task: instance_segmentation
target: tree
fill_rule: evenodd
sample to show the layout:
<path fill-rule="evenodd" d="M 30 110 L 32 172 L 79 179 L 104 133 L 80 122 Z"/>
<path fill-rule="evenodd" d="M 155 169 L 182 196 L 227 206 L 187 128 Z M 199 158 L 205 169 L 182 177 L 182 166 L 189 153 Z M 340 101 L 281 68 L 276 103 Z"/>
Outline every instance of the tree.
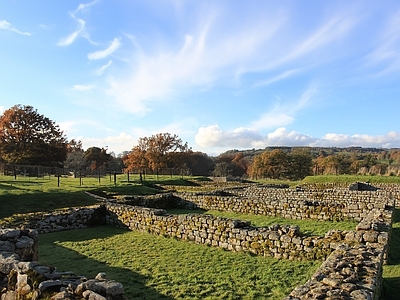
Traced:
<path fill-rule="evenodd" d="M 286 177 L 292 180 L 300 180 L 311 174 L 312 166 L 312 157 L 309 151 L 304 149 L 300 149 L 294 148 L 288 156 L 288 165 Z"/>
<path fill-rule="evenodd" d="M 189 158 L 186 163 L 187 166 L 190 170 L 193 175 L 198 176 L 203 175 L 201 176 L 206 176 L 210 175 L 213 169 L 214 165 L 213 161 L 207 154 L 200 152 L 192 152 L 194 153 L 190 153 Z"/>
<path fill-rule="evenodd" d="M 148 146 L 146 141 L 144 138 L 140 138 L 138 142 L 138 145 L 133 148 L 132 151 L 124 155 L 122 159 L 125 166 L 125 170 L 129 172 L 131 172 L 138 171 L 140 175 L 145 174 L 146 169 L 149 168 L 149 163 L 146 153 L 147 155 Z"/>
<path fill-rule="evenodd" d="M 276 149 L 271 151 L 266 151 L 261 154 L 254 157 L 253 163 L 249 171 L 249 175 L 254 178 L 258 178 L 258 177 L 275 179 L 284 178 L 287 176 L 288 162 L 288 155 L 283 151 L 279 149 Z"/>
<path fill-rule="evenodd" d="M 44 116 L 38 113 L 38 111 L 31 106 L 16 105 L 5 111 L 0 118 L 0 155 L 8 164 L 26 164 L 31 165 L 54 166 L 61 167 L 67 156 L 67 140 L 63 133 L 55 122 Z"/>
<path fill-rule="evenodd" d="M 74 176 L 76 176 L 78 172 L 80 172 L 85 169 L 86 165 L 85 153 L 83 149 L 82 148 L 82 143 L 83 142 L 72 139 L 67 145 L 67 157 L 64 163 L 64 167 L 69 169 L 74 172 Z"/>
<path fill-rule="evenodd" d="M 148 137 L 140 138 L 137 145 L 132 150 L 124 159 L 124 162 L 128 170 L 139 170 L 140 172 L 148 168 L 156 172 L 157 176 L 161 168 L 169 167 L 169 168 L 182 166 L 185 160 L 191 152 L 191 148 L 188 147 L 187 143 L 183 144 L 182 140 L 176 135 L 172 135 L 168 133 L 161 133 Z"/>
<path fill-rule="evenodd" d="M 110 154 L 107 154 L 106 149 L 97 147 L 89 147 L 85 152 L 85 159 L 87 163 L 91 170 L 98 170 L 102 167 L 106 167 L 107 162 L 111 160 Z"/>

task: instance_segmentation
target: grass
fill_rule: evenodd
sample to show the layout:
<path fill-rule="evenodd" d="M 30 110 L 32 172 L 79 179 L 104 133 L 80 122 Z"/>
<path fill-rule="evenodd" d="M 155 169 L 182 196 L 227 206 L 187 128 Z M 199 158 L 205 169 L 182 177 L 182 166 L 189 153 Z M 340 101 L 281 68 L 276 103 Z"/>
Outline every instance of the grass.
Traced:
<path fill-rule="evenodd" d="M 168 213 L 173 214 L 185 214 L 194 213 L 209 214 L 215 216 L 250 221 L 252 226 L 259 227 L 265 227 L 270 226 L 275 224 L 288 225 L 295 225 L 299 226 L 302 233 L 306 235 L 323 235 L 330 230 L 334 229 L 341 230 L 354 230 L 358 222 L 353 221 L 333 222 L 326 221 L 308 220 L 301 220 L 287 219 L 279 217 L 266 216 L 262 215 L 246 214 L 231 212 L 224 212 L 212 210 L 181 210 L 177 209 L 175 210 L 168 210 Z"/>
<path fill-rule="evenodd" d="M 393 221 L 391 239 L 389 244 L 388 255 L 388 259 L 387 264 L 383 268 L 383 279 L 382 290 L 380 300 L 388 300 L 393 299 L 393 295 L 400 295 L 400 209 L 396 209 L 395 212 Z"/>
<path fill-rule="evenodd" d="M 308 176 L 303 179 L 301 183 L 337 183 L 350 184 L 356 182 L 370 182 L 371 184 L 378 183 L 389 183 L 400 184 L 400 177 L 396 176 L 384 176 L 362 175 L 320 175 L 316 176 Z"/>
<path fill-rule="evenodd" d="M 308 279 L 318 266 L 318 262 L 303 262 L 280 260 L 263 257 L 257 257 L 244 253 L 229 252 L 222 249 L 137 232 L 127 231 L 112 227 L 98 227 L 93 228 L 40 235 L 39 244 L 39 254 L 41 263 L 56 265 L 58 270 L 70 271 L 90 277 L 94 277 L 98 272 L 106 272 L 109 278 L 121 282 L 124 286 L 127 298 L 132 299 L 281 299 L 295 287 Z"/>
<path fill-rule="evenodd" d="M 57 266 L 59 270 L 70 270 L 93 278 L 100 270 L 108 273 L 110 278 L 122 282 L 130 299 L 281 299 L 297 285 L 306 281 L 318 266 L 317 262 L 304 262 L 282 261 L 240 253 L 227 252 L 223 250 L 136 232 L 130 232 L 110 227 L 102 227 L 82 230 L 41 235 L 39 244 L 41 261 Z M 147 185 L 139 186 L 132 175 L 129 184 L 125 175 L 118 175 L 116 187 L 108 177 L 99 178 L 84 178 L 81 186 L 78 178 L 60 178 L 60 186 L 57 185 L 57 178 L 51 177 L 39 178 L 0 176 L 0 219 L 19 214 L 95 204 L 95 200 L 83 192 L 88 191 L 107 196 L 118 194 L 152 194 L 160 191 L 160 185 L 164 187 L 170 185 L 177 186 L 196 187 L 202 179 L 160 176 L 158 181 L 150 176 L 145 177 Z M 355 222 L 323 222 L 292 220 L 252 215 L 206 211 L 206 213 L 226 217 L 251 221 L 253 226 L 268 226 L 274 224 L 286 224 L 299 225 L 302 233 L 320 235 L 331 229 L 354 229 Z M 382 300 L 393 299 L 393 295 L 400 295 L 400 210 L 396 209 L 389 249 L 388 263 L 383 270 Z M 314 176 L 305 178 L 302 183 L 320 183 L 331 182 L 347 184 L 357 181 L 376 183 L 400 183 L 400 177 L 370 176 L 341 176 Z"/>
<path fill-rule="evenodd" d="M 0 219 L 13 216 L 15 214 L 22 214 L 31 212 L 54 211 L 52 210 L 78 206 L 85 206 L 97 203 L 95 199 L 85 194 L 86 190 L 104 196 L 108 196 L 116 193 L 133 194 L 153 194 L 160 191 L 156 187 L 143 186 L 133 183 L 123 183 L 120 177 L 117 182 L 117 186 L 114 186 L 114 182 L 109 180 L 107 176 L 100 179 L 100 184 L 98 178 L 90 177 L 82 178 L 82 185 L 79 178 L 60 178 L 59 187 L 57 177 L 47 177 L 43 178 L 29 177 L 17 177 L 16 181 L 13 176 L 0 176 Z"/>

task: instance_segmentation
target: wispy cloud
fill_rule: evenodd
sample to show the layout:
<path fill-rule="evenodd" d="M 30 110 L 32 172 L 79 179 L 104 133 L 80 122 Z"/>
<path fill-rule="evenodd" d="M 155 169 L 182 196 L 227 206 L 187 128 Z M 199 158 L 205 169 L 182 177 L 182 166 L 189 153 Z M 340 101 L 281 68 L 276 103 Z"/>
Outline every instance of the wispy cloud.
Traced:
<path fill-rule="evenodd" d="M 83 12 L 87 11 L 88 8 L 92 6 L 98 2 L 100 1 L 96 0 L 89 3 L 85 3 L 87 4 L 83 3 L 79 4 L 78 8 L 75 11 L 75 13 L 79 12 Z"/>
<path fill-rule="evenodd" d="M 91 6 L 98 2 L 99 1 L 93 1 L 93 2 L 86 4 L 79 4 L 78 8 L 74 11 L 70 13 L 71 18 L 76 22 L 77 28 L 77 29 L 64 38 L 63 38 L 56 44 L 59 46 L 68 46 L 72 44 L 78 37 L 82 37 L 86 39 L 92 44 L 97 45 L 96 43 L 91 40 L 90 36 L 86 30 L 85 28 L 85 24 L 86 22 L 82 19 L 77 17 L 76 15 L 80 12 L 84 12 Z"/>
<path fill-rule="evenodd" d="M 237 73 L 247 70 L 246 65 L 250 64 L 250 68 L 256 68 L 257 64 L 255 57 L 271 35 L 275 33 L 281 23 L 278 19 L 269 26 L 262 27 L 249 24 L 240 31 L 221 37 L 215 35 L 212 29 L 214 20 L 206 19 L 201 24 L 197 33 L 185 35 L 182 39 L 181 47 L 177 50 L 175 44 L 169 47 L 155 50 L 151 55 L 141 51 L 133 55 L 135 64 L 130 77 L 126 78 L 110 78 L 108 93 L 114 96 L 119 103 L 134 113 L 142 113 L 149 110 L 148 103 L 155 100 L 168 97 L 179 91 L 183 91 L 210 86 L 221 80 L 228 78 L 234 78 Z"/>
<path fill-rule="evenodd" d="M 109 47 L 103 50 L 98 51 L 90 53 L 87 56 L 89 60 L 95 60 L 102 59 L 107 57 L 116 51 L 121 45 L 120 39 L 119 38 L 115 38 L 111 43 Z"/>
<path fill-rule="evenodd" d="M 106 69 L 112 65 L 112 60 L 109 60 L 107 63 L 96 70 L 96 75 L 100 76 L 101 75 L 105 72 Z"/>
<path fill-rule="evenodd" d="M 5 20 L 0 20 L 0 29 L 9 30 L 9 31 L 17 33 L 23 35 L 31 36 L 31 33 L 27 32 L 24 32 L 19 30 L 12 25 L 12 24 Z"/>
<path fill-rule="evenodd" d="M 96 86 L 92 85 L 75 85 L 72 87 L 76 90 L 81 91 L 87 91 L 91 90 Z"/>
<path fill-rule="evenodd" d="M 120 78 L 114 77 L 110 79 L 108 93 L 114 96 L 119 104 L 134 113 L 144 113 L 151 110 L 152 103 L 161 99 L 165 99 L 179 93 L 201 89 L 207 89 L 219 85 L 239 85 L 243 82 L 241 78 L 245 75 L 255 73 L 278 74 L 270 78 L 249 83 L 251 88 L 268 85 L 273 83 L 299 74 L 310 68 L 310 61 L 316 63 L 318 58 L 330 60 L 330 55 L 325 54 L 330 51 L 331 45 L 345 39 L 357 23 L 357 19 L 345 13 L 334 14 L 312 29 L 308 28 L 295 36 L 292 24 L 287 12 L 278 13 L 274 15 L 259 16 L 243 21 L 243 26 L 231 30 L 223 13 L 215 9 L 210 16 L 198 18 L 197 29 L 193 29 L 182 38 L 181 46 L 177 49 L 175 39 L 172 44 L 167 41 L 142 46 L 136 37 L 135 41 L 138 46 L 129 66 L 132 68 L 130 77 Z M 142 49 L 152 49 L 146 51 Z M 289 118 L 285 119 L 290 122 Z"/>
<path fill-rule="evenodd" d="M 366 63 L 366 67 L 375 69 L 375 76 L 384 76 L 396 72 L 400 72 L 400 10 L 398 10 L 389 18 L 383 29 L 380 38 L 378 46 L 369 54 L 365 57 Z"/>
<path fill-rule="evenodd" d="M 70 34 L 66 37 L 60 40 L 58 44 L 56 45 L 61 46 L 68 46 L 74 42 L 77 37 L 81 35 L 85 28 L 85 21 L 81 19 L 78 19 L 74 18 L 76 21 L 78 26 L 77 30 L 76 30 Z"/>
<path fill-rule="evenodd" d="M 292 69 L 283 72 L 271 78 L 264 80 L 256 82 L 255 83 L 254 85 L 255 87 L 260 86 L 270 85 L 271 84 L 278 81 L 283 80 L 296 74 L 300 72 L 300 70 L 298 69 Z"/>
<path fill-rule="evenodd" d="M 300 96 L 298 100 L 285 103 L 276 103 L 273 109 L 265 113 L 257 120 L 251 123 L 250 127 L 258 130 L 274 128 L 278 127 L 285 126 L 293 122 L 297 113 L 311 104 L 313 98 L 317 92 L 317 88 L 315 84 L 313 84 Z"/>

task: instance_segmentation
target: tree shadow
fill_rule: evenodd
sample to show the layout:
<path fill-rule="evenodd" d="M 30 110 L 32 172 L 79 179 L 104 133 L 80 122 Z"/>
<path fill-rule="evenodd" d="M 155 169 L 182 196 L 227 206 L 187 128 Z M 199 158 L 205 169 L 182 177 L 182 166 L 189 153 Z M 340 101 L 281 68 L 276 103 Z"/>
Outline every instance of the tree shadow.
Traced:
<path fill-rule="evenodd" d="M 77 192 L 64 191 L 56 192 L 52 191 L 48 192 L 34 191 L 30 191 L 29 193 L 17 194 L 7 194 L 1 195 L 0 208 L 0 219 L 12 216 L 14 214 L 22 214 L 36 212 L 50 212 L 59 209 L 74 207 L 80 206 L 79 207 L 97 204 L 100 203 L 93 198 L 85 195 L 84 191 L 75 191 Z"/>
<path fill-rule="evenodd" d="M 169 296 L 161 294 L 152 287 L 146 286 L 146 282 L 150 278 L 124 268 L 111 266 L 103 262 L 90 258 L 75 251 L 67 248 L 57 243 L 58 239 L 57 233 L 43 234 L 39 236 L 39 263 L 47 265 L 52 265 L 57 267 L 57 271 L 71 271 L 79 275 L 85 276 L 90 279 L 95 277 L 100 272 L 106 272 L 108 280 L 114 280 L 121 283 L 124 287 L 126 298 L 130 300 L 135 299 L 161 299 L 172 300 L 173 298 Z M 63 232 L 63 241 L 72 241 L 76 242 L 83 241 L 90 239 L 99 239 L 108 237 L 126 232 L 128 230 L 107 226 L 99 226 L 95 233 L 90 230 L 90 236 L 84 234 L 78 230 Z"/>
<path fill-rule="evenodd" d="M 384 278 L 383 283 L 382 281 L 381 292 L 379 298 L 379 300 L 390 300 L 397 299 L 398 295 L 400 295 L 400 277 L 395 277 L 391 278 Z"/>
<path fill-rule="evenodd" d="M 388 253 L 388 257 L 387 264 L 390 265 L 399 265 L 400 263 L 400 225 L 396 223 L 400 223 L 400 209 L 395 209 L 391 234 L 389 242 Z"/>
<path fill-rule="evenodd" d="M 387 265 L 391 267 L 397 268 L 400 263 L 400 209 L 395 209 L 393 218 L 393 222 L 390 240 L 389 242 L 388 253 Z M 379 299 L 382 300 L 389 300 L 397 298 L 400 293 L 400 277 L 384 277 L 383 279 L 381 293 Z"/>

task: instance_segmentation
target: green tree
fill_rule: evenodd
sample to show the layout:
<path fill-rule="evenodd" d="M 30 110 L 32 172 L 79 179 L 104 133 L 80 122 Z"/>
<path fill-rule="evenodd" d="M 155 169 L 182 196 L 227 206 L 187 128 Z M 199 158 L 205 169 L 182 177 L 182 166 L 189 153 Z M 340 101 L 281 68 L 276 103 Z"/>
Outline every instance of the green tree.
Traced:
<path fill-rule="evenodd" d="M 107 153 L 107 150 L 103 148 L 95 147 L 89 147 L 85 152 L 85 159 L 87 163 L 87 166 L 92 170 L 100 170 L 100 168 L 106 170 L 107 166 L 107 164 L 110 160 L 111 159 L 111 155 Z"/>
<path fill-rule="evenodd" d="M 67 145 L 67 157 L 64 163 L 64 168 L 66 168 L 73 172 L 75 177 L 79 174 L 78 173 L 84 170 L 86 166 L 85 152 L 82 148 L 82 143 L 83 142 L 72 139 Z"/>
<path fill-rule="evenodd" d="M 300 180 L 304 178 L 312 173 L 312 157 L 309 150 L 301 149 L 294 148 L 288 156 L 287 161 L 288 159 L 288 165 L 285 177 L 292 180 Z"/>
<path fill-rule="evenodd" d="M 67 156 L 67 140 L 63 132 L 55 122 L 44 116 L 38 113 L 38 111 L 31 106 L 16 105 L 5 111 L 0 118 L 0 154 L 3 160 L 10 164 L 26 164 L 31 165 L 54 166 L 61 167 Z"/>

